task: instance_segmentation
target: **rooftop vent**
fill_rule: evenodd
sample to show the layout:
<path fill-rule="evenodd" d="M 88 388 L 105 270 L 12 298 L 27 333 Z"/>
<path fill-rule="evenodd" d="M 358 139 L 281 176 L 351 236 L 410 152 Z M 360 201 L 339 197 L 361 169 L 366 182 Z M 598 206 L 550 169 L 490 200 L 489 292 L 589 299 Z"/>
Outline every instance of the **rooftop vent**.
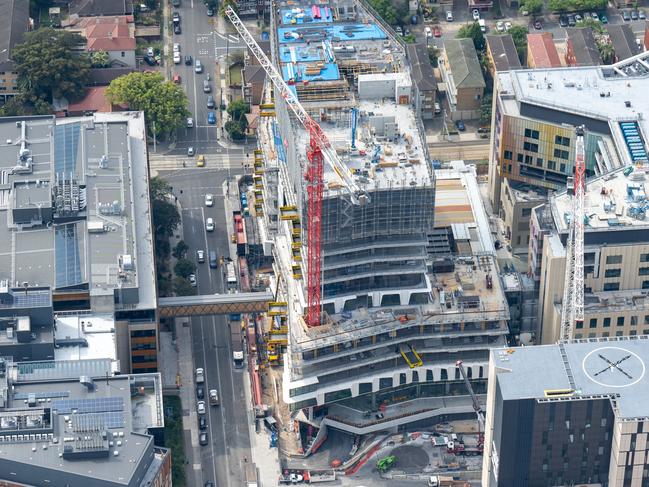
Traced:
<path fill-rule="evenodd" d="M 80 376 L 79 381 L 80 383 L 86 387 L 89 392 L 93 392 L 95 388 L 94 383 L 91 377 L 87 376 Z"/>

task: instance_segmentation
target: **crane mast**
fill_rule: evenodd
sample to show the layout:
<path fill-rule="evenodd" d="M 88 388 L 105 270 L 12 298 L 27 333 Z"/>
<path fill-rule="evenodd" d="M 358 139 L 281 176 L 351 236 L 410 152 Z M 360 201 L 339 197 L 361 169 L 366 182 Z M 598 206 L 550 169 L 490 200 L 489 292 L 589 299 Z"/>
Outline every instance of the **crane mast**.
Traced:
<path fill-rule="evenodd" d="M 477 397 L 470 382 L 466 371 L 461 360 L 456 361 L 456 365 L 459 369 L 471 398 L 473 406 L 473 408 L 476 413 L 478 421 L 479 429 L 478 433 L 480 439 L 478 444 L 482 445 L 484 441 L 485 420 L 484 413 L 480 405 Z"/>
<path fill-rule="evenodd" d="M 576 138 L 575 151 L 575 168 L 573 184 L 572 212 L 566 245 L 566 265 L 561 317 L 560 341 L 565 342 L 571 339 L 573 330 L 577 323 L 583 323 L 584 319 L 584 210 L 585 188 L 585 157 L 584 126 L 578 126 L 575 131 Z"/>
<path fill-rule="evenodd" d="M 347 166 L 342 163 L 319 124 L 309 115 L 273 64 L 259 46 L 231 7 L 227 6 L 224 11 L 230 21 L 260 64 L 295 116 L 309 133 L 310 139 L 307 155 L 308 164 L 305 175 L 307 186 L 307 212 L 308 217 L 307 234 L 307 281 L 306 290 L 307 298 L 305 320 L 308 326 L 319 326 L 321 322 L 321 276 L 322 254 L 321 248 L 322 204 L 324 189 L 324 164 L 325 160 L 342 182 L 353 204 L 366 204 L 370 197 L 357 184 Z"/>

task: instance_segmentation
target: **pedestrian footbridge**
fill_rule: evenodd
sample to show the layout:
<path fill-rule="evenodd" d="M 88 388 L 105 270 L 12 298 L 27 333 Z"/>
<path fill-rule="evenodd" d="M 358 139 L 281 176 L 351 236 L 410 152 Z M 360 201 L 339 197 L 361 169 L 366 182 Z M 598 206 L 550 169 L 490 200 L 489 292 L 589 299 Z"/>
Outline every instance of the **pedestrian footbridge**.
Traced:
<path fill-rule="evenodd" d="M 269 303 L 274 301 L 273 293 L 269 292 L 254 292 L 250 293 L 215 294 L 211 295 L 167 297 L 158 299 L 158 310 L 160 318 L 225 314 L 256 313 L 268 312 L 269 308 Z"/>

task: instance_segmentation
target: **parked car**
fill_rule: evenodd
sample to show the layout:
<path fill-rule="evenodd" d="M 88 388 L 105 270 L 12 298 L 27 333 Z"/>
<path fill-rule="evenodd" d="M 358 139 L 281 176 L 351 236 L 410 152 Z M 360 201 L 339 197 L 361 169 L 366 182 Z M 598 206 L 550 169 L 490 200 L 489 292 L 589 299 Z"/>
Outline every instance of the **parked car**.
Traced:
<path fill-rule="evenodd" d="M 213 218 L 209 217 L 206 220 L 206 231 L 209 232 L 213 232 L 214 230 L 214 222 Z"/>
<path fill-rule="evenodd" d="M 211 87 L 209 81 L 205 79 L 204 81 L 203 79 L 203 89 L 204 93 L 210 93 L 211 91 Z"/>
<path fill-rule="evenodd" d="M 181 79 L 180 75 L 176 74 L 174 74 L 173 77 L 173 81 L 175 84 L 179 84 L 181 83 Z"/>
<path fill-rule="evenodd" d="M 395 31 L 398 35 L 402 36 L 403 35 L 403 31 L 401 27 L 402 26 L 397 26 L 395 27 Z"/>
<path fill-rule="evenodd" d="M 461 120 L 457 120 L 455 123 L 457 129 L 462 132 L 466 130 L 466 128 L 464 122 Z"/>
<path fill-rule="evenodd" d="M 448 22 L 452 22 L 453 20 L 453 15 L 452 11 L 446 11 L 446 21 Z"/>
<path fill-rule="evenodd" d="M 214 9 L 212 7 L 208 7 L 207 10 L 207 16 L 210 17 L 214 16 Z"/>
<path fill-rule="evenodd" d="M 572 27 L 576 25 L 576 20 L 575 15 L 571 14 L 570 13 L 567 17 L 569 26 Z"/>
<path fill-rule="evenodd" d="M 204 399 L 204 387 L 200 385 L 198 387 L 197 385 L 196 391 L 197 399 L 201 400 Z"/>
<path fill-rule="evenodd" d="M 631 16 L 629 11 L 627 10 L 623 10 L 622 12 L 622 16 L 624 21 L 629 21 L 631 20 Z"/>
<path fill-rule="evenodd" d="M 189 281 L 192 287 L 197 287 L 197 282 L 196 275 L 194 274 L 190 274 L 188 278 Z"/>
<path fill-rule="evenodd" d="M 175 7 L 180 7 L 181 3 L 181 0 L 172 0 L 172 6 Z"/>
<path fill-rule="evenodd" d="M 180 64 L 181 60 L 181 57 L 179 52 L 174 52 L 173 55 L 173 60 L 174 64 Z"/>
<path fill-rule="evenodd" d="M 440 27 L 435 27 L 433 33 L 434 37 L 439 38 L 440 38 L 442 34 L 441 29 Z"/>
<path fill-rule="evenodd" d="M 568 20 L 567 16 L 563 15 L 562 14 L 559 18 L 559 23 L 561 27 L 568 27 Z"/>
<path fill-rule="evenodd" d="M 180 24 L 174 24 L 174 29 L 173 27 L 174 33 L 174 34 L 178 35 L 182 33 Z"/>
<path fill-rule="evenodd" d="M 429 26 L 425 26 L 425 29 L 424 29 L 426 37 L 428 38 L 432 37 L 432 31 L 430 27 Z"/>
<path fill-rule="evenodd" d="M 534 29 L 539 30 L 541 30 L 543 26 L 541 20 L 538 20 L 538 19 L 534 21 L 533 25 Z"/>
<path fill-rule="evenodd" d="M 209 95 L 207 98 L 207 100 L 206 104 L 208 109 L 214 109 L 215 107 L 215 102 L 213 96 Z"/>
<path fill-rule="evenodd" d="M 478 9 L 473 9 L 472 12 L 472 17 L 474 21 L 476 21 L 480 20 L 480 13 Z"/>
<path fill-rule="evenodd" d="M 153 47 L 148 47 L 147 50 L 147 56 L 154 58 L 155 56 L 155 52 Z"/>
<path fill-rule="evenodd" d="M 644 20 L 646 20 L 646 14 L 644 10 L 639 10 L 638 13 L 639 19 Z"/>
<path fill-rule="evenodd" d="M 598 21 L 600 20 L 599 15 L 595 12 L 591 12 L 590 15 L 593 20 Z"/>
<path fill-rule="evenodd" d="M 203 69 L 203 66 L 200 60 L 196 59 L 195 64 L 195 72 L 198 74 L 202 73 Z"/>
<path fill-rule="evenodd" d="M 199 430 L 206 430 L 207 428 L 207 421 L 205 416 L 204 415 L 200 415 L 198 421 Z"/>
<path fill-rule="evenodd" d="M 173 52 L 176 53 L 176 52 L 180 53 L 180 44 L 178 43 L 174 43 L 173 46 Z"/>
<path fill-rule="evenodd" d="M 192 117 L 188 117 L 186 122 L 187 128 L 193 128 L 194 126 L 194 122 Z"/>
<path fill-rule="evenodd" d="M 205 157 L 203 154 L 199 154 L 197 158 L 197 162 L 196 163 L 197 167 L 204 167 L 205 165 Z"/>
<path fill-rule="evenodd" d="M 197 384 L 201 384 L 204 383 L 205 379 L 204 378 L 204 369 L 202 368 L 197 368 L 195 371 L 195 380 Z"/>
<path fill-rule="evenodd" d="M 638 11 L 636 10 L 632 10 L 631 13 L 631 19 L 634 20 L 638 20 L 639 18 Z"/>
<path fill-rule="evenodd" d="M 208 124 L 215 124 L 216 122 L 216 117 L 214 112 L 210 111 L 209 113 L 208 111 L 208 116 L 207 118 Z"/>
<path fill-rule="evenodd" d="M 201 415 L 206 413 L 206 409 L 205 402 L 203 401 L 198 401 L 197 404 L 197 410 L 198 414 L 202 414 Z"/>
<path fill-rule="evenodd" d="M 214 203 L 214 199 L 212 194 L 208 193 L 209 194 L 205 194 L 205 206 L 208 207 L 212 207 Z"/>
<path fill-rule="evenodd" d="M 185 55 L 184 62 L 185 65 L 191 66 L 193 62 L 192 56 L 190 55 Z"/>
<path fill-rule="evenodd" d="M 505 31 L 505 26 L 503 21 L 498 21 L 496 24 L 496 28 L 498 33 L 499 31 L 501 33 Z"/>
<path fill-rule="evenodd" d="M 197 262 L 200 263 L 204 263 L 205 261 L 205 254 L 204 250 L 197 250 L 196 253 Z"/>
<path fill-rule="evenodd" d="M 505 24 L 505 31 L 509 31 L 512 27 L 512 22 L 508 21 L 506 21 Z"/>
<path fill-rule="evenodd" d="M 144 56 L 143 61 L 150 66 L 156 66 L 157 64 L 156 60 L 152 57 L 148 56 Z"/>
<path fill-rule="evenodd" d="M 583 17 L 579 14 L 575 14 L 574 16 L 576 24 L 583 21 Z"/>
<path fill-rule="evenodd" d="M 201 432 L 199 435 L 199 444 L 202 446 L 204 446 L 208 444 L 208 436 L 206 432 Z"/>
<path fill-rule="evenodd" d="M 608 24 L 608 19 L 606 15 L 605 14 L 601 14 L 603 15 L 600 15 L 600 19 L 603 24 Z"/>
<path fill-rule="evenodd" d="M 179 24 L 180 22 L 180 16 L 179 12 L 173 12 L 172 15 L 172 22 L 175 24 Z"/>

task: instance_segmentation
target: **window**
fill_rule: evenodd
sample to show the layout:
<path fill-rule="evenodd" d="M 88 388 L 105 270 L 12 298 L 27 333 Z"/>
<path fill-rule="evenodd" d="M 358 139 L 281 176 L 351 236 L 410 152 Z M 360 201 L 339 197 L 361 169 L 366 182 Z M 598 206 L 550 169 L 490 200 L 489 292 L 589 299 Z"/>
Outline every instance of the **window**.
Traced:
<path fill-rule="evenodd" d="M 556 136 L 555 137 L 555 144 L 560 145 L 566 146 L 566 147 L 570 145 L 570 138 L 564 137 L 558 135 Z"/>
<path fill-rule="evenodd" d="M 522 211 L 522 216 L 525 217 L 529 217 L 531 214 L 531 208 L 523 208 Z"/>
<path fill-rule="evenodd" d="M 549 160 L 547 165 L 548 169 L 552 170 L 556 170 L 556 162 L 551 160 Z"/>
<path fill-rule="evenodd" d="M 649 253 L 645 253 L 640 255 L 640 262 L 649 262 Z"/>
<path fill-rule="evenodd" d="M 555 148 L 553 153 L 554 157 L 559 158 L 561 157 L 561 150 L 556 148 Z"/>
<path fill-rule="evenodd" d="M 606 263 L 607 265 L 612 264 L 621 264 L 622 262 L 622 255 L 610 255 L 606 257 Z"/>
<path fill-rule="evenodd" d="M 525 155 L 525 164 L 533 164 L 533 156 L 529 155 Z"/>
<path fill-rule="evenodd" d="M 506 150 L 504 152 L 504 159 L 508 160 L 512 160 L 512 155 L 513 157 L 512 151 Z"/>
<path fill-rule="evenodd" d="M 364 394 L 372 392 L 372 383 L 359 383 L 359 394 Z"/>
<path fill-rule="evenodd" d="M 405 373 L 401 373 L 400 376 L 399 381 L 400 385 L 406 384 L 407 378 Z"/>
<path fill-rule="evenodd" d="M 604 336 L 605 338 L 610 336 L 609 332 L 603 332 L 602 334 L 603 338 Z"/>
<path fill-rule="evenodd" d="M 582 334 L 580 333 L 576 333 L 575 335 L 575 339 L 580 339 L 582 338 Z"/>
<path fill-rule="evenodd" d="M 649 289 L 649 281 L 647 280 L 646 280 L 642 282 L 642 289 Z"/>
<path fill-rule="evenodd" d="M 566 165 L 563 163 L 561 163 L 560 166 L 560 172 L 565 173 L 566 171 Z"/>
<path fill-rule="evenodd" d="M 123 50 L 121 53 L 121 57 L 125 57 L 125 53 Z"/>
<path fill-rule="evenodd" d="M 528 142 L 524 142 L 523 149 L 524 147 L 524 150 L 532 152 L 538 152 L 538 144 Z"/>
<path fill-rule="evenodd" d="M 383 389 L 392 387 L 393 385 L 393 379 L 391 378 L 380 378 L 379 381 L 379 389 Z"/>
<path fill-rule="evenodd" d="M 543 163 L 543 158 L 537 158 L 536 161 L 537 166 L 542 167 Z"/>
<path fill-rule="evenodd" d="M 591 318 L 589 322 L 589 328 L 596 328 L 597 326 L 597 318 Z M 583 323 L 582 324 L 583 326 Z"/>
<path fill-rule="evenodd" d="M 618 291 L 620 286 L 619 283 L 620 282 L 614 282 L 610 283 L 605 283 L 603 289 L 605 291 Z"/>
<path fill-rule="evenodd" d="M 432 370 L 426 370 L 426 381 L 431 382 L 434 380 L 433 375 L 433 374 Z"/>
<path fill-rule="evenodd" d="M 578 329 L 582 329 L 583 327 L 583 322 L 581 321 L 577 321 L 576 324 L 576 328 Z"/>
<path fill-rule="evenodd" d="M 623 331 L 617 331 L 615 335 L 616 337 L 620 337 L 623 336 Z"/>
<path fill-rule="evenodd" d="M 517 154 L 517 162 L 522 163 L 523 161 L 523 154 Z"/>
<path fill-rule="evenodd" d="M 605 276 L 603 277 L 607 278 L 620 277 L 621 273 L 621 269 L 617 268 L 619 269 L 607 269 L 605 272 Z"/>
<path fill-rule="evenodd" d="M 531 129 L 526 128 L 524 131 L 524 136 L 527 137 L 531 137 Z"/>
<path fill-rule="evenodd" d="M 524 132 L 524 136 L 527 137 L 539 140 L 539 131 L 526 128 Z"/>
<path fill-rule="evenodd" d="M 617 326 L 624 326 L 625 322 L 625 317 L 623 316 L 619 316 L 617 319 Z"/>
<path fill-rule="evenodd" d="M 603 326 L 606 327 L 610 327 L 611 319 L 610 317 L 605 317 L 603 321 Z"/>
<path fill-rule="evenodd" d="M 414 383 L 419 382 L 419 376 L 417 371 L 413 371 L 412 376 L 412 382 Z"/>
<path fill-rule="evenodd" d="M 636 327 L 638 323 L 638 317 L 636 316 L 631 316 L 630 325 Z"/>
<path fill-rule="evenodd" d="M 640 268 L 639 269 L 639 275 L 641 276 L 645 276 L 649 275 L 649 267 L 642 267 Z"/>

